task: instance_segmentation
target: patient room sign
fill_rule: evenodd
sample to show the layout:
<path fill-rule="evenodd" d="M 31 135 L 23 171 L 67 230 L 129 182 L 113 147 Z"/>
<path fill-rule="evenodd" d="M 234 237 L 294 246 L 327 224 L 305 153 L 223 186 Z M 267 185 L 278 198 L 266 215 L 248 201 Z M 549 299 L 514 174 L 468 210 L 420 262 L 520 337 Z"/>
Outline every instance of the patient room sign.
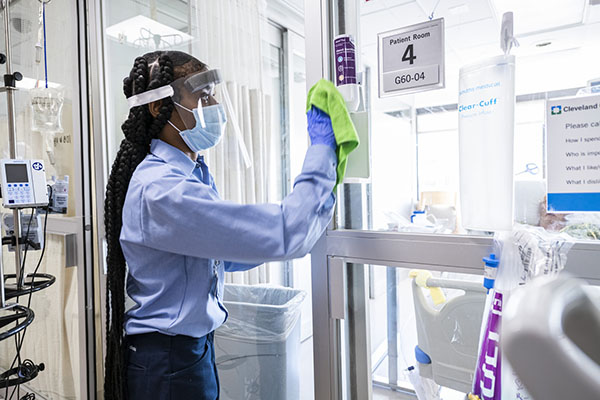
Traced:
<path fill-rule="evenodd" d="M 548 188 L 548 212 L 600 212 L 600 95 L 587 96 L 567 98 L 547 101 L 546 108 L 547 142 Z"/>
<path fill-rule="evenodd" d="M 445 82 L 444 67 L 444 19 L 442 18 L 378 34 L 378 59 L 379 97 L 385 97 L 444 87 Z"/>

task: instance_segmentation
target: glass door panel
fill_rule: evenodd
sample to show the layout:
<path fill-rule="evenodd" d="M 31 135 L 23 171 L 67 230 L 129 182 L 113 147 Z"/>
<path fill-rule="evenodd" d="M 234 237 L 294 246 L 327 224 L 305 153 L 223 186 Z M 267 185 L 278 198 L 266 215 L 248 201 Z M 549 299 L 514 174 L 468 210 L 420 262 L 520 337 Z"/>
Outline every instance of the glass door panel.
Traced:
<path fill-rule="evenodd" d="M 0 370 L 4 371 L 28 359 L 37 365 L 43 363 L 45 367 L 36 378 L 13 392 L 14 386 L 7 391 L 0 389 L 0 398 L 20 398 L 29 392 L 40 398 L 65 399 L 85 399 L 93 392 L 93 372 L 87 368 L 95 363 L 93 353 L 88 346 L 88 338 L 93 336 L 92 308 L 85 295 L 91 288 L 86 289 L 86 278 L 91 272 L 91 251 L 83 225 L 92 212 L 86 203 L 89 192 L 87 129 L 82 129 L 88 116 L 82 114 L 82 82 L 86 80 L 85 72 L 80 70 L 81 44 L 86 40 L 80 36 L 80 9 L 77 2 L 46 2 L 45 20 L 46 46 L 45 52 L 39 50 L 40 9 L 41 3 L 36 1 L 11 1 L 9 27 L 11 35 L 12 70 L 22 73 L 23 79 L 17 82 L 15 98 L 17 158 L 43 160 L 48 185 L 60 180 L 68 180 L 68 200 L 65 213 L 51 213 L 47 219 L 46 232 L 40 229 L 41 236 L 45 237 L 44 250 L 29 248 L 23 257 L 25 274 L 39 273 L 52 275 L 56 280 L 51 286 L 33 294 L 10 299 L 9 302 L 29 306 L 35 314 L 32 324 L 18 336 L 23 346 L 17 346 L 13 337 L 0 342 Z M 34 110 L 34 105 L 39 105 L 39 91 L 47 86 L 62 98 L 62 109 L 53 133 L 42 131 L 34 121 L 40 112 Z M 0 158 L 10 158 L 6 91 L 0 94 Z M 5 244 L 1 255 L 5 274 L 15 274 L 15 255 Z M 12 211 L 2 208 L 2 237 L 7 236 L 7 218 L 12 219 Z M 45 225 L 46 212 L 39 208 L 35 213 L 40 216 L 40 228 Z M 0 26 L 5 25 L 3 4 L 0 14 Z M 0 52 L 6 53 L 4 35 L 0 44 Z M 22 210 L 26 220 L 32 211 Z"/>
<path fill-rule="evenodd" d="M 350 34 L 356 39 L 360 71 L 365 72 L 363 82 L 363 111 L 369 112 L 372 161 L 371 183 L 344 185 L 340 201 L 343 205 L 338 215 L 338 228 L 450 234 L 490 235 L 491 232 L 467 229 L 462 225 L 459 186 L 458 80 L 460 67 L 503 53 L 500 47 L 500 27 L 503 11 L 514 11 L 516 38 L 521 44 L 511 51 L 516 57 L 516 96 L 514 146 L 514 222 L 542 227 L 554 231 L 565 230 L 577 240 L 594 239 L 599 228 L 598 214 L 550 214 L 546 212 L 546 195 L 547 169 L 545 151 L 545 100 L 574 96 L 599 74 L 590 57 L 600 51 L 600 43 L 595 39 L 600 33 L 595 7 L 579 0 L 563 2 L 540 16 L 536 10 L 545 4 L 540 1 L 528 5 L 470 1 L 463 4 L 432 1 L 381 1 L 347 0 L 333 2 L 331 20 L 332 38 L 340 34 Z M 378 91 L 378 61 L 377 34 L 426 21 L 432 18 L 445 18 L 445 88 L 380 99 Z M 351 223 L 347 217 L 352 214 L 354 219 Z"/>
<path fill-rule="evenodd" d="M 561 2 L 555 9 L 541 15 L 545 2 L 510 2 L 511 11 L 501 2 L 456 2 L 409 0 L 342 0 L 331 2 L 311 1 L 316 14 L 321 13 L 321 37 L 313 35 L 313 43 L 322 43 L 307 60 L 307 76 L 334 80 L 333 39 L 345 33 L 355 37 L 359 67 L 363 73 L 361 112 L 368 113 L 371 156 L 371 180 L 343 184 L 338 192 L 338 210 L 333 230 L 329 230 L 312 252 L 313 313 L 316 399 L 415 399 L 414 379 L 431 379 L 440 386 L 442 399 L 463 399 L 472 382 L 485 297 L 482 281 L 482 259 L 494 250 L 493 232 L 467 229 L 463 226 L 460 196 L 459 111 L 459 69 L 464 66 L 503 53 L 499 46 L 502 12 L 514 11 L 516 37 L 521 46 L 512 50 L 516 58 L 514 154 L 514 222 L 569 233 L 576 243 L 570 250 L 566 270 L 597 285 L 600 281 L 596 268 L 598 213 L 560 215 L 545 213 L 548 166 L 546 155 L 546 100 L 578 95 L 599 72 L 591 64 L 590 55 L 599 51 L 598 8 L 577 0 Z M 437 18 L 445 19 L 445 88 L 379 99 L 377 34 Z M 418 286 L 411 275 L 413 268 L 431 272 L 428 286 L 440 287 L 443 298 L 437 302 L 429 289 Z"/>
<path fill-rule="evenodd" d="M 34 380 L 23 385 L 20 389 L 21 396 L 28 392 L 32 392 L 43 398 L 71 399 L 82 398 L 82 394 L 81 379 L 85 374 L 85 354 L 81 354 L 80 346 L 86 339 L 80 335 L 79 327 L 80 315 L 78 300 L 79 284 L 77 274 L 78 266 L 65 267 L 66 254 L 65 235 L 48 234 L 46 241 L 46 251 L 37 273 L 49 274 L 55 277 L 56 281 L 52 286 L 32 295 L 29 302 L 29 296 L 22 296 L 17 303 L 28 306 L 35 312 L 35 319 L 27 329 L 20 352 L 22 360 L 31 359 L 36 365 L 42 363 L 45 367 Z M 3 371 L 13 365 L 16 352 L 15 341 L 10 338 L 0 343 L 0 363 Z M 29 252 L 25 268 L 27 273 L 32 273 L 38 265 L 39 252 Z M 15 387 L 10 387 L 7 397 L 4 388 L 0 392 L 0 398 L 17 398 L 17 391 L 10 397 Z M 9 265 L 14 262 L 13 253 L 8 253 L 4 260 L 4 265 Z"/>
<path fill-rule="evenodd" d="M 303 2 L 219 1 L 189 0 L 177 2 L 157 0 L 147 2 L 110 0 L 103 2 L 103 17 L 102 36 L 105 54 L 104 66 L 107 96 L 106 109 L 107 122 L 105 171 L 107 175 L 123 136 L 120 126 L 127 116 L 128 109 L 121 82 L 129 73 L 135 57 L 156 50 L 175 50 L 189 53 L 213 68 L 220 68 L 225 81 L 237 89 L 238 98 L 233 100 L 246 145 L 252 157 L 252 167 L 246 168 L 235 153 L 224 154 L 222 146 L 228 135 L 233 134 L 230 123 L 223 142 L 204 154 L 222 198 L 240 203 L 277 203 L 292 189 L 293 179 L 298 173 L 308 144 L 305 110 L 305 59 L 302 32 L 288 30 L 286 23 L 292 22 L 296 27 L 302 16 Z M 313 370 L 302 366 L 312 364 L 310 277 L 310 256 L 299 260 L 269 263 L 248 271 L 226 273 L 224 303 L 230 312 L 228 323 L 217 330 L 215 336 L 216 360 L 221 376 L 221 398 L 236 399 L 252 393 L 261 398 L 313 398 Z M 267 309 L 274 304 L 283 310 L 288 304 L 290 292 L 303 298 L 302 306 L 276 316 L 283 319 L 291 318 L 293 329 L 279 332 L 279 319 L 269 317 Z M 164 40 L 147 40 L 149 33 Z M 251 329 L 271 335 L 250 334 Z M 275 376 L 278 380 L 277 385 L 269 383 Z"/>
<path fill-rule="evenodd" d="M 346 264 L 348 303 L 342 338 L 343 348 L 346 352 L 342 358 L 346 398 L 396 399 L 414 398 L 415 382 L 429 382 L 440 391 L 440 397 L 445 400 L 463 400 L 472 383 L 486 295 L 482 277 L 466 274 L 381 266 L 371 266 L 371 273 L 366 273 L 369 267 L 361 264 Z M 367 296 L 357 294 L 356 287 L 351 282 L 365 273 L 374 277 L 375 284 Z M 440 287 L 441 293 L 433 296 L 431 290 L 418 286 L 413 274 L 432 274 L 428 281 L 431 287 Z M 356 376 L 356 365 L 370 365 L 368 376 Z M 351 345 L 362 340 L 367 344 L 367 352 L 359 351 Z"/>

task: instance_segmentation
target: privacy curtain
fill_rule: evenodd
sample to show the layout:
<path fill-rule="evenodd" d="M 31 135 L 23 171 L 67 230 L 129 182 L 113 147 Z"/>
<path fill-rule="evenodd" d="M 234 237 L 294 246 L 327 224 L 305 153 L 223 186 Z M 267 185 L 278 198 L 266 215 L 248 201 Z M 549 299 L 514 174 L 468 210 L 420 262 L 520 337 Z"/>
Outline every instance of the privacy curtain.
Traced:
<path fill-rule="evenodd" d="M 270 144 L 272 140 L 271 117 L 271 97 L 266 91 L 263 83 L 262 46 L 262 33 L 266 19 L 264 14 L 266 3 L 260 0 L 192 0 L 192 34 L 194 41 L 192 48 L 193 55 L 213 68 L 220 68 L 228 89 L 252 164 L 248 169 L 236 142 L 233 127 L 230 122 L 221 144 L 207 152 L 206 157 L 222 198 L 236 202 L 250 204 L 270 201 L 267 194 L 267 183 L 269 174 L 277 173 L 271 164 Z M 264 265 L 250 271 L 227 274 L 226 282 L 249 284 L 269 283 L 269 265 Z"/>

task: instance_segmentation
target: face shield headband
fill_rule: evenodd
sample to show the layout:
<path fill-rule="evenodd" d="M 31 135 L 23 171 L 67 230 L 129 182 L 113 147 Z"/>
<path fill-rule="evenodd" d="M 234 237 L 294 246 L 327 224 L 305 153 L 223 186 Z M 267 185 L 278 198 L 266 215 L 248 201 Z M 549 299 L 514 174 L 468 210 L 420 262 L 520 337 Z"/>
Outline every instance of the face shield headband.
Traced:
<path fill-rule="evenodd" d="M 227 89 L 227 84 L 220 85 L 222 79 L 219 70 L 215 69 L 180 78 L 168 85 L 147 91 L 127 98 L 129 109 L 167 98 L 171 98 L 176 105 L 176 109 L 186 129 L 193 129 L 197 122 L 195 115 L 197 115 L 202 129 L 206 127 L 204 108 L 214 107 L 218 104 L 215 98 L 216 93 L 221 99 L 226 113 L 227 119 L 234 131 L 235 140 L 243 158 L 246 168 L 252 167 L 252 163 Z M 196 108 L 198 113 L 193 112 Z"/>

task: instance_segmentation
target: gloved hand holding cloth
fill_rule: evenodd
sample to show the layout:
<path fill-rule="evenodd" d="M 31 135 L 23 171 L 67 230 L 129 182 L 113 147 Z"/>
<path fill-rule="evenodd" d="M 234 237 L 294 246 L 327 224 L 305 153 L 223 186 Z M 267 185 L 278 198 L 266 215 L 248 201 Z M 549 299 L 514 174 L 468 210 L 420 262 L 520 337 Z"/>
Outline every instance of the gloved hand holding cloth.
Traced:
<path fill-rule="evenodd" d="M 336 187 L 334 187 L 334 191 L 343 180 L 345 175 L 348 155 L 359 146 L 359 138 L 346 106 L 345 100 L 334 84 L 329 81 L 322 79 L 309 90 L 307 98 L 307 107 L 308 129 L 312 144 L 325 144 L 336 148 L 336 152 L 338 159 Z"/>

